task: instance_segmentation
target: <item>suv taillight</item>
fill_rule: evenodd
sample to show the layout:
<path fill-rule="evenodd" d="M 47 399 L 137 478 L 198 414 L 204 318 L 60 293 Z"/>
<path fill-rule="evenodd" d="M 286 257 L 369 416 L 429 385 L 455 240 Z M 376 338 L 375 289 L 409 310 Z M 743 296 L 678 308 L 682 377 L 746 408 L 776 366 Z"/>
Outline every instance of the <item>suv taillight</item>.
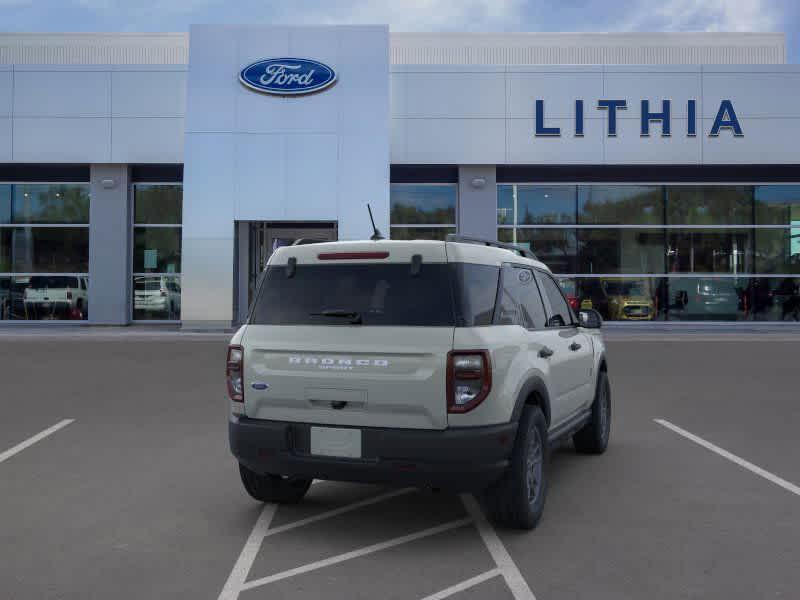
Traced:
<path fill-rule="evenodd" d="M 488 350 L 461 350 L 448 352 L 447 375 L 447 409 L 449 413 L 462 413 L 470 411 L 483 401 L 488 395 L 491 389 L 491 364 Z"/>
<path fill-rule="evenodd" d="M 230 400 L 236 402 L 243 402 L 243 350 L 242 346 L 236 345 L 230 345 L 228 349 L 226 368 L 226 379 L 228 392 Z"/>

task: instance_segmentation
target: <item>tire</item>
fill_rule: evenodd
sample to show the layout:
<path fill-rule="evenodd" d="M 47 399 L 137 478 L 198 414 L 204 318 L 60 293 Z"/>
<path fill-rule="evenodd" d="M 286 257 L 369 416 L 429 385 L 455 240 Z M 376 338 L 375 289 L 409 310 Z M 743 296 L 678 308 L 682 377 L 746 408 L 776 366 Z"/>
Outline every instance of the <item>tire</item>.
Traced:
<path fill-rule="evenodd" d="M 311 484 L 311 479 L 298 479 L 282 477 L 278 475 L 266 474 L 262 475 L 254 472 L 240 463 L 239 468 L 241 480 L 245 489 L 250 496 L 258 501 L 285 504 L 297 503 L 304 497 Z"/>
<path fill-rule="evenodd" d="M 601 454 L 605 452 L 610 437 L 611 417 L 611 392 L 608 377 L 606 371 L 599 371 L 594 401 L 592 405 L 590 421 L 581 429 L 573 435 L 573 442 L 578 452 L 588 454 Z"/>
<path fill-rule="evenodd" d="M 520 420 L 509 469 L 502 478 L 484 491 L 483 499 L 489 518 L 501 525 L 519 529 L 532 529 L 536 527 L 543 513 L 547 489 L 549 451 L 547 441 L 547 426 L 545 418 L 540 408 L 534 405 L 528 405 L 524 409 Z"/>

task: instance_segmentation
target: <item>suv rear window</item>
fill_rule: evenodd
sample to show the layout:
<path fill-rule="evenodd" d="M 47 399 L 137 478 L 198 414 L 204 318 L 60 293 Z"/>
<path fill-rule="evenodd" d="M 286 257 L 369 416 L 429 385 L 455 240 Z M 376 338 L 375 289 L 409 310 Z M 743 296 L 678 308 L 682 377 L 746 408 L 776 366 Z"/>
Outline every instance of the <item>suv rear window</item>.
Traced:
<path fill-rule="evenodd" d="M 465 263 L 437 264 L 423 264 L 419 275 L 411 276 L 411 264 L 371 264 L 297 265 L 293 278 L 288 278 L 286 266 L 275 266 L 268 268 L 250 319 L 251 324 L 281 325 L 349 324 L 353 318 L 321 315 L 326 311 L 358 314 L 362 325 L 402 326 L 447 326 L 470 327 L 492 325 L 500 267 Z"/>
<path fill-rule="evenodd" d="M 297 265 L 293 277 L 287 277 L 287 266 L 273 266 L 268 268 L 251 316 L 250 323 L 269 325 L 349 325 L 354 319 L 320 314 L 335 312 L 357 314 L 363 326 L 453 326 L 455 322 L 450 284 L 449 267 L 445 264 L 423 264 L 419 274 L 412 276 L 410 264 L 368 264 Z"/>

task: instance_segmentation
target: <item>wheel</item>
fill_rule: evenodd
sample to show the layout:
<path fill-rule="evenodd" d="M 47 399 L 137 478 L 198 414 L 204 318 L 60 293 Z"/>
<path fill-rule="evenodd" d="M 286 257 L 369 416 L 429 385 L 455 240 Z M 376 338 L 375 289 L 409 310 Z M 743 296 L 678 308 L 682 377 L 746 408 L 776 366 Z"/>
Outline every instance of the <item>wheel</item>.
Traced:
<path fill-rule="evenodd" d="M 573 442 L 578 452 L 589 454 L 602 454 L 606 450 L 610 436 L 611 416 L 611 395 L 610 386 L 606 371 L 600 371 L 598 378 L 594 401 L 592 405 L 590 421 L 581 429 L 573 435 Z"/>
<path fill-rule="evenodd" d="M 299 502 L 305 495 L 311 484 L 311 479 L 301 479 L 287 478 L 276 475 L 268 474 L 262 475 L 254 472 L 240 464 L 239 468 L 241 480 L 245 489 L 251 497 L 261 502 L 269 502 L 287 504 Z"/>
<path fill-rule="evenodd" d="M 509 469 L 501 479 L 485 490 L 483 497 L 488 516 L 497 523 L 505 526 L 522 529 L 533 529 L 538 523 L 543 513 L 547 488 L 547 467 L 549 455 L 547 444 L 547 423 L 539 406 L 530 405 L 525 407 L 520 420 Z"/>

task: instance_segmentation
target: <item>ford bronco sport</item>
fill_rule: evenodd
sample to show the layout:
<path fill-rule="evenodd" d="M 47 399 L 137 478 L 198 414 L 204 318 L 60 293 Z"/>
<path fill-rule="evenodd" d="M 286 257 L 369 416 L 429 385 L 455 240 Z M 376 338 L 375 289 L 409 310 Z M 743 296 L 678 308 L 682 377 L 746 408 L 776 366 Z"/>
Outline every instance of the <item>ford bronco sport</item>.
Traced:
<path fill-rule="evenodd" d="M 226 377 L 230 403 L 229 440 L 246 491 L 258 501 L 286 503 L 300 501 L 314 479 L 387 483 L 477 492 L 493 520 L 513 527 L 534 528 L 542 514 L 548 482 L 548 458 L 551 447 L 571 437 L 578 452 L 603 453 L 610 433 L 610 390 L 599 314 L 589 309 L 575 316 L 551 272 L 528 251 L 502 244 L 451 236 L 445 241 L 368 241 L 317 243 L 280 248 L 271 256 L 246 323 L 233 336 L 228 351 Z"/>

